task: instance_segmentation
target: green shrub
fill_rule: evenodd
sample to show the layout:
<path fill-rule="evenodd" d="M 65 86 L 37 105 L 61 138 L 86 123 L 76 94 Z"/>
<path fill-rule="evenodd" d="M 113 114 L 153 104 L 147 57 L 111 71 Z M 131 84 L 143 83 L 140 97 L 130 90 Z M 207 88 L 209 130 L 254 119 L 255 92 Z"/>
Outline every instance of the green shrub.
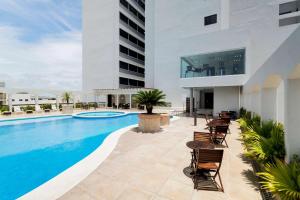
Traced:
<path fill-rule="evenodd" d="M 23 106 L 22 105 L 21 110 L 25 112 L 29 110 L 34 111 L 35 111 L 35 106 L 29 105 L 25 106 Z"/>
<path fill-rule="evenodd" d="M 47 109 L 51 110 L 52 108 L 51 104 L 41 104 L 40 106 L 42 110 L 43 108 L 43 110 Z"/>
<path fill-rule="evenodd" d="M 274 162 L 275 159 L 283 160 L 285 156 L 284 132 L 282 124 L 278 123 L 264 122 L 262 126 L 254 128 L 257 130 L 251 128 L 241 134 L 246 148 L 246 155 L 256 160 L 261 163 L 265 163 Z M 272 125 L 270 128 L 270 123 Z"/>
<path fill-rule="evenodd" d="M 75 106 L 75 108 L 82 108 L 83 107 L 83 103 L 76 103 Z"/>
<path fill-rule="evenodd" d="M 97 108 L 97 103 L 93 102 L 89 102 L 88 105 L 90 107 Z"/>
<path fill-rule="evenodd" d="M 244 118 L 244 117 L 246 114 L 247 110 L 245 108 L 241 107 L 239 112 L 240 116 L 240 118 Z"/>
<path fill-rule="evenodd" d="M 265 168 L 265 172 L 258 173 L 259 177 L 260 177 L 264 180 L 261 183 L 264 189 L 266 189 L 273 193 L 278 195 L 282 200 L 300 200 L 300 163 L 295 161 L 290 163 L 291 164 L 287 164 L 279 160 L 276 160 L 274 164 L 267 164 Z"/>
<path fill-rule="evenodd" d="M 0 107 L 0 111 L 1 113 L 7 111 L 9 111 L 9 106 L 7 105 L 1 105 Z"/>

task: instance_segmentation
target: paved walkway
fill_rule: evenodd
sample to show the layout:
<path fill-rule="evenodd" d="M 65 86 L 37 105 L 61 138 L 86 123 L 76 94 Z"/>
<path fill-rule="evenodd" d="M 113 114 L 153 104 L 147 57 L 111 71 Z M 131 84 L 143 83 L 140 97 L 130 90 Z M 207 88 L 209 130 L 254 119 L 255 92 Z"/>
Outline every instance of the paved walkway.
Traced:
<path fill-rule="evenodd" d="M 221 172 L 221 176 L 223 181 L 225 192 L 194 190 L 192 180 L 183 173 L 184 169 L 190 164 L 190 151 L 186 146 L 186 142 L 192 140 L 194 130 L 204 130 L 204 120 L 200 120 L 198 127 L 193 126 L 193 119 L 184 117 L 174 122 L 162 132 L 154 134 L 144 134 L 135 132 L 134 130 L 124 134 L 119 141 L 118 145 L 108 158 L 91 174 L 84 180 L 61 198 L 61 200 L 73 199 L 108 200 L 141 200 L 145 199 L 162 200 L 194 200 L 198 199 L 209 200 L 257 200 L 261 199 L 260 194 L 247 177 L 251 177 L 251 166 L 241 158 L 242 148 L 239 139 L 237 123 L 233 123 L 230 128 L 232 133 L 228 135 L 228 139 L 229 149 L 225 148 L 225 152 Z"/>

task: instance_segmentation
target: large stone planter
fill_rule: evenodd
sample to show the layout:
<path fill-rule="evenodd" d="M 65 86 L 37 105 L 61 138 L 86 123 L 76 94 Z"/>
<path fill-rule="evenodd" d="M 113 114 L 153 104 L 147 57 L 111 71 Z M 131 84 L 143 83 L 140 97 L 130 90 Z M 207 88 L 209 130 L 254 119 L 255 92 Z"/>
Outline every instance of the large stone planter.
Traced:
<path fill-rule="evenodd" d="M 62 113 L 65 114 L 72 114 L 73 112 L 73 105 L 71 104 L 67 105 L 62 105 Z"/>
<path fill-rule="evenodd" d="M 170 124 L 170 118 L 169 114 L 163 113 L 165 114 L 160 114 L 160 124 L 161 126 L 165 126 Z"/>
<path fill-rule="evenodd" d="M 146 114 L 139 114 L 139 130 L 143 132 L 144 133 L 154 133 L 160 131 L 160 114 L 150 114 L 152 115 Z"/>

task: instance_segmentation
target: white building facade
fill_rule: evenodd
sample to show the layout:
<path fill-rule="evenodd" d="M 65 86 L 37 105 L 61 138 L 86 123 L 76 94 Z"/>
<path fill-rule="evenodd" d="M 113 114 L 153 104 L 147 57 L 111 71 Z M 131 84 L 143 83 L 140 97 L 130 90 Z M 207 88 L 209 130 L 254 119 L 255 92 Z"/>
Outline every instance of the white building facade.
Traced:
<path fill-rule="evenodd" d="M 144 48 L 145 50 L 145 4 L 144 0 L 93 0 L 84 0 L 83 3 L 83 91 L 87 93 L 95 90 L 104 89 L 135 88 L 140 87 L 144 87 L 145 83 L 144 81 L 145 71 L 144 67 L 145 59 Z"/>
<path fill-rule="evenodd" d="M 271 119 L 284 123 L 287 133 L 287 150 L 289 154 L 300 153 L 300 147 L 297 143 L 300 137 L 297 126 L 300 122 L 300 105 L 300 30 L 299 26 L 300 18 L 300 1 L 280 0 L 194 0 L 187 1 L 182 0 L 147 0 L 146 8 L 146 87 L 161 89 L 167 94 L 167 101 L 171 102 L 173 107 L 187 107 L 196 110 L 209 110 L 215 115 L 223 110 L 238 111 L 242 106 L 262 116 L 264 120 Z"/>
<path fill-rule="evenodd" d="M 0 107 L 2 105 L 6 105 L 7 101 L 6 103 L 6 96 L 5 87 L 5 83 L 4 82 L 0 82 Z"/>

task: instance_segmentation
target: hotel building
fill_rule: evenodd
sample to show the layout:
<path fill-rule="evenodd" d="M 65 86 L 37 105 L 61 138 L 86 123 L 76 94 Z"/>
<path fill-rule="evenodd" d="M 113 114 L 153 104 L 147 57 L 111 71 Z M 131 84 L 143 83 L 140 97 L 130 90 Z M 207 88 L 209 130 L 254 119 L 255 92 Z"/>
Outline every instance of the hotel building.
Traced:
<path fill-rule="evenodd" d="M 159 88 L 167 94 L 167 101 L 171 102 L 172 107 L 186 107 L 188 111 L 192 109 L 199 112 L 211 112 L 215 115 L 223 110 L 229 110 L 238 111 L 242 106 L 251 111 L 262 116 L 264 120 L 272 119 L 284 123 L 287 134 L 286 135 L 287 150 L 290 155 L 300 152 L 298 123 L 300 123 L 300 52 L 300 1 L 274 0 L 192 0 L 188 1 L 182 0 L 167 1 L 163 0 L 147 0 L 146 6 L 146 87 L 153 88 Z"/>
<path fill-rule="evenodd" d="M 83 88 L 84 92 L 93 91 L 96 89 L 108 89 L 131 88 L 145 87 L 145 66 L 144 68 L 145 60 L 145 4 L 144 0 L 84 0 L 83 3 Z"/>
<path fill-rule="evenodd" d="M 286 0 L 170 0 L 121 0 L 117 1 L 101 0 L 83 0 L 83 90 L 95 92 L 95 101 L 105 101 L 107 106 L 111 107 L 113 101 L 118 106 L 120 97 L 119 92 L 123 88 L 157 88 L 163 90 L 173 108 L 183 108 L 188 111 L 205 112 L 210 112 L 215 115 L 224 110 L 237 111 L 242 107 L 262 116 L 264 120 L 272 119 L 281 122 L 285 125 L 287 150 L 289 155 L 300 152 L 298 123 L 300 125 L 300 53 L 300 0 Z M 124 89 L 125 93 L 130 93 L 128 102 L 131 102 L 131 91 Z M 102 100 L 98 98 L 100 94 L 106 96 Z M 122 95 L 123 102 L 129 97 Z M 109 93 L 118 94 L 114 98 Z"/>

